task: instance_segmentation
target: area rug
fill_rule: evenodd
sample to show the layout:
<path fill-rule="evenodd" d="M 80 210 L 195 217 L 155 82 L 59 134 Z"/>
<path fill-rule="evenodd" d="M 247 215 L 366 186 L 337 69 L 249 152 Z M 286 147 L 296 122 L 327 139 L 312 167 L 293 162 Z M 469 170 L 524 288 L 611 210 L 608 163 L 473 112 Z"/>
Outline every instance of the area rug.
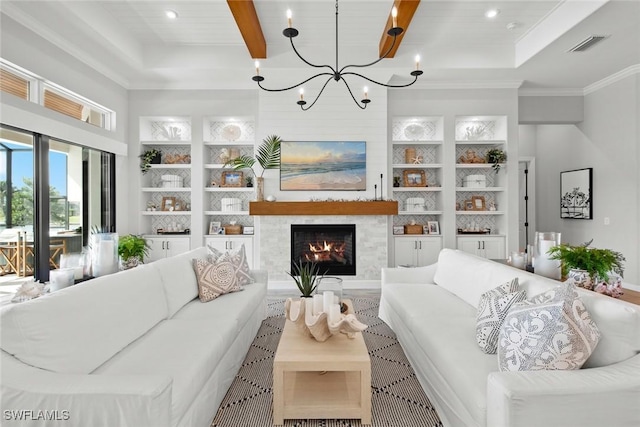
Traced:
<path fill-rule="evenodd" d="M 372 369 L 372 427 L 432 427 L 442 426 L 437 414 L 420 385 L 407 359 L 392 330 L 377 317 L 379 297 L 352 297 L 355 312 L 359 320 L 368 325 L 363 335 L 371 359 Z M 211 427 L 272 427 L 272 376 L 273 360 L 284 324 L 284 299 L 268 300 L 268 318 L 264 320 L 233 383 L 222 402 Z M 318 420 L 285 420 L 284 427 L 361 427 L 360 420 L 340 419 L 322 419 Z"/>

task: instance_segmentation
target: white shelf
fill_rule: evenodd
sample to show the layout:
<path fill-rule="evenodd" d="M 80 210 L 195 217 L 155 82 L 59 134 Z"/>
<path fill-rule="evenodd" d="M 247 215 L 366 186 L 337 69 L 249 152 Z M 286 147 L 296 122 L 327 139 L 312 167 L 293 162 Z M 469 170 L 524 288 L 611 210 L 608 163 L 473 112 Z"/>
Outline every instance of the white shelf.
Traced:
<path fill-rule="evenodd" d="M 442 187 L 392 187 L 392 191 L 395 192 L 437 192 L 442 191 Z"/>
<path fill-rule="evenodd" d="M 164 192 L 162 193 L 169 192 L 190 192 L 191 188 L 182 187 L 172 188 L 144 187 L 140 190 L 143 192 Z"/>
<path fill-rule="evenodd" d="M 225 167 L 224 164 L 212 164 L 208 163 L 210 164 L 205 164 L 204 167 L 206 169 L 220 169 L 235 170 L 231 167 Z M 249 168 L 243 168 L 239 170 L 247 170 L 251 168 Z"/>
<path fill-rule="evenodd" d="M 436 169 L 441 168 L 444 166 L 442 164 L 438 163 L 431 163 L 429 164 L 394 164 L 391 166 L 395 169 Z"/>
<path fill-rule="evenodd" d="M 190 216 L 192 212 L 190 211 L 143 211 L 140 213 L 144 216 L 178 216 L 183 215 Z"/>
<path fill-rule="evenodd" d="M 440 140 L 419 140 L 415 141 L 392 141 L 392 145 L 442 145 L 444 141 Z"/>
<path fill-rule="evenodd" d="M 505 191 L 505 187 L 456 187 L 456 191 L 459 192 L 500 192 Z"/>
<path fill-rule="evenodd" d="M 204 146 L 216 146 L 220 147 L 231 146 L 252 146 L 254 145 L 254 141 L 246 141 L 242 140 L 244 141 L 224 141 L 216 142 L 208 141 L 204 141 Z"/>
<path fill-rule="evenodd" d="M 493 163 L 480 163 L 468 164 L 456 163 L 456 168 L 461 169 L 486 169 L 494 167 Z M 501 163 L 500 162 L 501 169 L 505 167 L 506 165 L 507 164 Z"/>
<path fill-rule="evenodd" d="M 252 192 L 256 189 L 253 187 L 205 187 L 205 192 Z"/>
<path fill-rule="evenodd" d="M 443 214 L 443 211 L 398 211 L 398 215 L 439 215 Z"/>
<path fill-rule="evenodd" d="M 151 140 L 141 140 L 140 143 L 144 146 L 187 146 L 191 145 L 191 141 L 189 140 L 170 140 L 172 141 L 166 140 L 157 141 Z"/>
<path fill-rule="evenodd" d="M 150 167 L 152 169 L 191 169 L 191 164 L 151 164 Z"/>
<path fill-rule="evenodd" d="M 207 215 L 214 215 L 221 216 L 219 215 L 238 216 L 248 216 L 250 212 L 246 211 L 205 211 L 204 214 Z"/>
<path fill-rule="evenodd" d="M 467 216 L 472 215 L 504 215 L 504 211 L 456 211 L 456 214 L 459 215 Z"/>
<path fill-rule="evenodd" d="M 506 141 L 504 140 L 456 140 L 456 145 L 501 145 L 506 143 Z"/>

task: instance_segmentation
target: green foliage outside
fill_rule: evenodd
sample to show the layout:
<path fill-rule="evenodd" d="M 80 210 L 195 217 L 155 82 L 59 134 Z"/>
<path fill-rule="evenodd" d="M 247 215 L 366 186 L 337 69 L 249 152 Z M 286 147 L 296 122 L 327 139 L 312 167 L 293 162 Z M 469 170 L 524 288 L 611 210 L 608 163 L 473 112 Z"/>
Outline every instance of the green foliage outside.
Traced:
<path fill-rule="evenodd" d="M 23 177 L 24 186 L 20 187 L 13 187 L 12 192 L 12 203 L 11 207 L 12 217 L 12 226 L 25 226 L 34 224 L 34 198 L 33 181 L 31 178 Z M 51 225 L 62 225 L 66 224 L 65 207 L 63 203 L 51 203 L 50 208 L 50 219 Z M 0 181 L 0 223 L 6 224 L 7 210 L 7 188 L 6 181 Z M 49 195 L 50 200 L 61 199 L 65 199 L 55 187 L 50 187 Z"/>

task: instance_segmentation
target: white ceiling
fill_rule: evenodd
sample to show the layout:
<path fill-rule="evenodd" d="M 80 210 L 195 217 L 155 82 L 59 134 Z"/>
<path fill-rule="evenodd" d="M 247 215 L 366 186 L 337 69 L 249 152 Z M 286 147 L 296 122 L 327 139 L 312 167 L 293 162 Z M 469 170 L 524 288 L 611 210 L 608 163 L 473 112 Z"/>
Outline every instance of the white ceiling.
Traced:
<path fill-rule="evenodd" d="M 384 60 L 367 73 L 384 80 L 403 78 L 413 69 L 413 56 L 421 54 L 422 84 L 494 84 L 522 81 L 522 87 L 531 89 L 580 90 L 608 76 L 640 62 L 640 1 L 636 0 L 513 0 L 493 1 L 423 0 L 418 8 L 395 59 Z M 26 26 L 127 88 L 252 88 L 253 63 L 225 0 L 125 0 L 59 1 L 1 0 L 0 7 L 2 13 Z M 290 82 L 290 75 L 309 76 L 313 72 L 296 58 L 282 32 L 286 24 L 285 10 L 293 9 L 293 24 L 301 33 L 295 40 L 297 48 L 313 63 L 335 63 L 335 5 L 333 0 L 254 0 L 267 44 L 268 59 L 261 61 L 261 73 L 269 83 Z M 393 0 L 340 0 L 340 65 L 370 62 L 377 57 L 378 46 Z M 611 36 L 586 52 L 567 54 L 566 50 L 593 33 Z M 502 11 L 494 21 L 484 17 L 484 12 L 492 6 Z M 163 15 L 166 8 L 177 11 L 180 17 L 172 22 Z M 507 29 L 508 23 L 515 23 L 515 29 Z"/>

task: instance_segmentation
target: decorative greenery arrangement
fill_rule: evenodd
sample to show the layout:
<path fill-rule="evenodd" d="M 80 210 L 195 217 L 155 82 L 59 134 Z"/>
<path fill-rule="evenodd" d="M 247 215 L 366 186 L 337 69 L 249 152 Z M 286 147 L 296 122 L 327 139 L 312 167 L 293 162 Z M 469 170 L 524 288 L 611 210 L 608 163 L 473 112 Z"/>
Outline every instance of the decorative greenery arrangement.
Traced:
<path fill-rule="evenodd" d="M 258 148 L 258 152 L 256 156 L 242 155 L 234 159 L 231 159 L 224 164 L 225 167 L 230 166 L 234 169 L 249 169 L 253 172 L 254 176 L 258 176 L 253 168 L 256 162 L 262 167 L 262 171 L 258 177 L 262 177 L 266 169 L 277 169 L 280 165 L 280 149 L 282 140 L 279 136 L 271 135 L 264 139 L 262 144 Z"/>
<path fill-rule="evenodd" d="M 118 255 L 125 261 L 131 258 L 137 257 L 140 261 L 144 261 L 144 257 L 148 255 L 149 247 L 147 242 L 142 236 L 130 234 L 119 238 L 118 245 Z"/>
<path fill-rule="evenodd" d="M 161 155 L 161 151 L 157 149 L 152 148 L 142 153 L 139 157 L 141 161 L 140 167 L 143 174 L 147 173 L 151 169 L 151 164 L 160 162 L 155 159 L 159 159 Z"/>
<path fill-rule="evenodd" d="M 246 183 L 246 187 L 253 187 L 253 178 L 250 176 L 249 176 L 245 178 Z"/>
<path fill-rule="evenodd" d="M 292 269 L 295 274 L 287 272 L 294 280 L 303 297 L 311 297 L 316 289 L 318 284 L 318 279 L 324 275 L 319 275 L 319 266 L 313 262 L 305 262 L 301 259 L 296 263 L 292 263 Z"/>
<path fill-rule="evenodd" d="M 551 248 L 548 252 L 551 259 L 560 260 L 562 264 L 562 273 L 565 277 L 571 269 L 578 269 L 587 271 L 593 279 L 595 284 L 596 280 L 609 281 L 609 272 L 614 272 L 622 277 L 624 270 L 623 263 L 625 260 L 624 256 L 619 252 L 608 249 L 589 248 L 592 240 L 581 245 L 573 246 L 567 244 L 563 244 Z"/>
<path fill-rule="evenodd" d="M 492 163 L 493 165 L 492 167 L 497 174 L 502 166 L 500 164 L 505 162 L 507 158 L 506 154 L 502 149 L 494 148 L 487 151 L 486 155 L 486 159 L 488 163 Z"/>

